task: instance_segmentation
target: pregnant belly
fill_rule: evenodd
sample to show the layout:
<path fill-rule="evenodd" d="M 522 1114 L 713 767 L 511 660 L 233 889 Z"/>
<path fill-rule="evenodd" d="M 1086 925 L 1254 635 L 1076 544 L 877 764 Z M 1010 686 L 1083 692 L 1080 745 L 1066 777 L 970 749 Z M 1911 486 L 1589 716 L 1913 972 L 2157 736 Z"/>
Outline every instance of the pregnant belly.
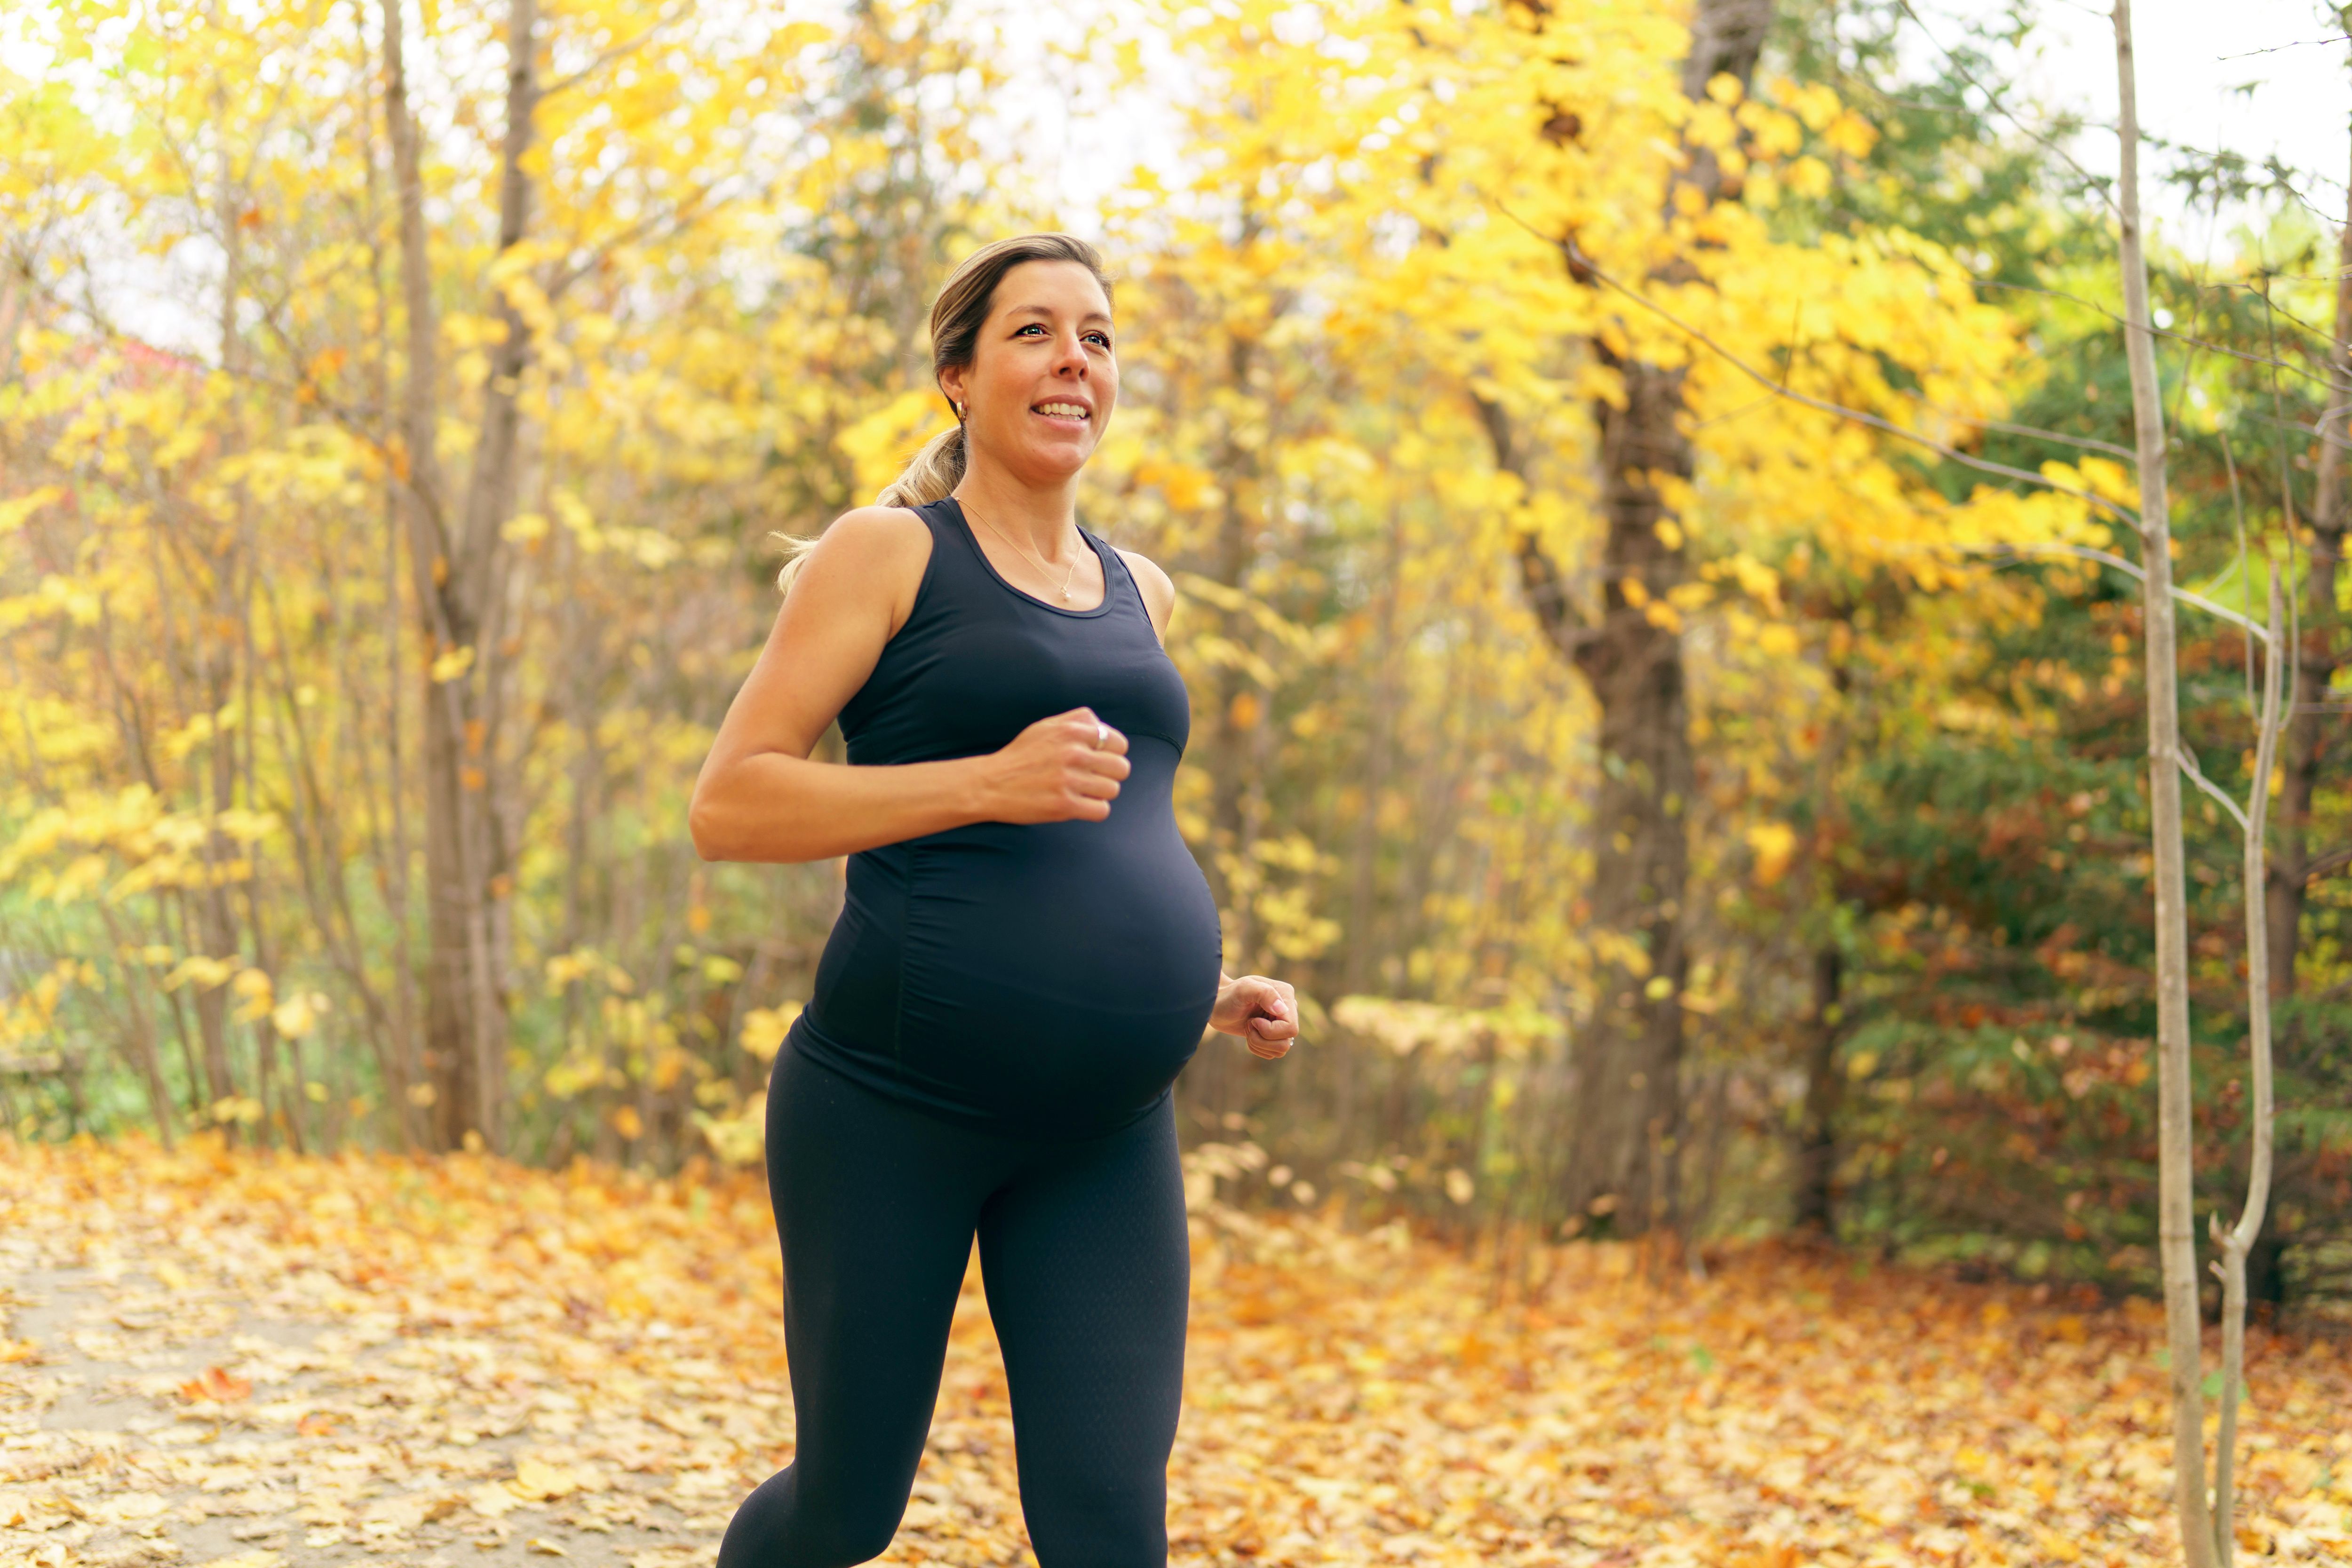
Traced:
<path fill-rule="evenodd" d="M 1108 820 L 1026 826 L 980 824 L 916 842 L 908 873 L 898 1034 L 898 1075 L 908 1090 L 1005 1122 L 1073 1130 L 1112 1124 L 1148 1107 L 1172 1081 L 1196 1048 L 1214 1003 L 1222 955 L 1217 912 L 1203 878 L 1169 818 L 1154 812 Z"/>

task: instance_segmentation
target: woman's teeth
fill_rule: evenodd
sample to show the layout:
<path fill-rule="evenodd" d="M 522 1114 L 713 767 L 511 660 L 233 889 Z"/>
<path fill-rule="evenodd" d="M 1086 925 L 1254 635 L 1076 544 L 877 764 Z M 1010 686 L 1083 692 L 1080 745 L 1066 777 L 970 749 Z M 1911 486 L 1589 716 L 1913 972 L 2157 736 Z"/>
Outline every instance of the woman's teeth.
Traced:
<path fill-rule="evenodd" d="M 1078 405 L 1061 403 L 1050 403 L 1035 406 L 1035 411 L 1050 417 L 1063 417 L 1085 420 L 1087 416 L 1087 410 Z"/>

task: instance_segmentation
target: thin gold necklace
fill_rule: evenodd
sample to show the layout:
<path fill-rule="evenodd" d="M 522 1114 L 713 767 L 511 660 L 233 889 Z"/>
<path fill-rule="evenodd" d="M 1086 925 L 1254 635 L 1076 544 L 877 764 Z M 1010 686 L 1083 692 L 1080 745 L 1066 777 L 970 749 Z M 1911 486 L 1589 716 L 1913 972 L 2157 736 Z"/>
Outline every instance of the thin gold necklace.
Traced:
<path fill-rule="evenodd" d="M 1042 559 L 999 530 L 962 501 L 961 498 L 957 498 L 960 505 L 971 515 L 977 518 L 993 532 L 1033 559 L 1038 561 L 1041 567 L 1041 571 L 1049 575 L 1050 568 Z M 1070 584 L 1074 580 L 1076 565 L 1083 552 L 1074 555 L 1070 567 L 1060 591 L 1062 599 L 1067 600 L 1071 599 Z"/>

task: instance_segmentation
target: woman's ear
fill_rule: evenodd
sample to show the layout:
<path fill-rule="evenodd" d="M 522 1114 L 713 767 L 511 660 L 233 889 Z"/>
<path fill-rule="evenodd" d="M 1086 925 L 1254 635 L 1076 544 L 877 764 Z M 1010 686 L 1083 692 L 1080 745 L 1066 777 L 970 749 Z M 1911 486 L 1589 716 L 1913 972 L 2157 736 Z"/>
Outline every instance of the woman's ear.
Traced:
<path fill-rule="evenodd" d="M 940 372 L 937 380 L 941 390 L 961 413 L 966 401 L 965 367 L 961 365 L 949 365 Z"/>

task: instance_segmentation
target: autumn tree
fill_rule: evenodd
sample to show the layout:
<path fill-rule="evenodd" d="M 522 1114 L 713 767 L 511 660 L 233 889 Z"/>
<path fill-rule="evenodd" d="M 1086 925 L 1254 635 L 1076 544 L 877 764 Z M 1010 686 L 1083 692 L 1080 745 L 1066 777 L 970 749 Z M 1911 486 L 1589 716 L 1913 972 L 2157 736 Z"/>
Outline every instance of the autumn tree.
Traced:
<path fill-rule="evenodd" d="M 1601 613 L 1595 620 L 1568 620 L 1562 597 L 1541 592 L 1561 574 L 1532 549 L 1521 556 L 1532 598 L 1548 612 L 1548 632 L 1591 684 L 1599 710 L 1602 781 L 1594 812 L 1591 909 L 1595 927 L 1631 944 L 1602 955 L 1593 1018 L 1579 1046 L 1563 1201 L 1569 1211 L 1614 1215 L 1617 1229 L 1638 1232 L 1671 1219 L 1665 1171 L 1681 1135 L 1689 853 L 1687 820 L 1696 783 L 1680 629 L 1649 613 L 1652 602 L 1669 604 L 1689 575 L 1685 525 L 1668 499 L 1673 484 L 1694 477 L 1685 367 L 1655 364 L 1624 353 L 1605 330 L 1592 341 L 1595 362 L 1616 374 L 1619 388 L 1595 401 L 1604 534 L 1600 559 Z M 1701 0 L 1694 10 L 1681 86 L 1694 103 L 1710 100 L 1727 79 L 1735 100 L 1750 83 L 1772 16 L 1771 0 Z M 1670 212 L 1701 212 L 1724 195 L 1725 170 L 1714 149 L 1694 145 L 1664 194 Z M 1672 259 L 1650 270 L 1652 283 L 1685 283 L 1697 276 L 1686 260 Z"/>

